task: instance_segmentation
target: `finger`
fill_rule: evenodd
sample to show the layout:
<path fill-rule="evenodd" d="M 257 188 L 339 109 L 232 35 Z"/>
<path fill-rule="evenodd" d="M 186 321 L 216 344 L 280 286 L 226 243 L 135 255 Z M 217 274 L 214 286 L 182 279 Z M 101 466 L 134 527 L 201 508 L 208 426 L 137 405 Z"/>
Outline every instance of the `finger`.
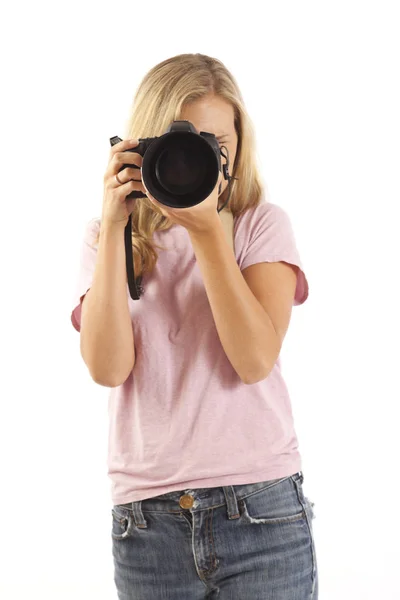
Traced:
<path fill-rule="evenodd" d="M 125 171 L 128 169 L 123 169 L 121 172 L 110 176 L 105 183 L 105 186 L 112 189 L 117 189 L 132 183 L 132 190 L 140 191 L 144 194 L 146 193 L 143 184 L 142 180 L 137 180 L 130 177 L 129 178 L 125 176 Z M 116 179 L 117 175 L 119 180 Z"/>
<path fill-rule="evenodd" d="M 221 171 L 219 171 L 218 179 L 216 184 L 215 188 L 219 190 L 221 185 L 221 192 L 222 194 L 223 182 L 223 176 Z"/>
<path fill-rule="evenodd" d="M 110 173 L 108 183 L 114 187 L 125 184 L 131 180 L 134 181 L 141 182 L 140 171 L 141 170 L 137 170 L 129 168 L 125 168 L 115 174 Z M 139 176 L 136 174 L 139 173 Z"/>
<path fill-rule="evenodd" d="M 119 183 L 116 187 L 116 192 L 117 194 L 121 193 L 121 202 L 124 202 L 128 193 L 132 191 L 139 191 L 145 194 L 142 182 L 134 181 L 130 180 L 120 185 Z"/>
<path fill-rule="evenodd" d="M 121 169 L 124 164 L 136 165 L 137 168 L 140 168 L 142 165 L 143 157 L 132 149 L 128 149 L 127 151 L 122 152 L 118 152 L 114 154 L 110 163 L 110 164 L 114 170 L 117 169 L 117 170 Z"/>
<path fill-rule="evenodd" d="M 132 148 L 138 145 L 140 140 L 134 139 L 130 140 L 123 140 L 120 142 L 112 146 L 110 150 L 110 158 L 112 158 L 116 153 L 125 151 L 126 150 L 130 148 Z"/>
<path fill-rule="evenodd" d="M 118 175 L 118 176 L 121 181 L 123 180 L 127 181 L 131 179 L 137 181 L 141 181 L 141 173 L 140 169 L 139 169 L 127 167 L 120 171 Z"/>
<path fill-rule="evenodd" d="M 137 171 L 139 175 L 143 159 L 141 155 L 136 152 L 130 152 L 129 150 L 125 152 L 120 152 L 114 153 L 107 167 L 104 177 L 106 179 L 110 178 L 114 179 L 115 174 L 118 174 L 126 169 L 122 166 L 125 164 L 131 164 L 133 167 L 125 167 Z M 125 177 L 126 181 L 127 180 L 132 177 L 130 176 L 129 178 Z M 122 177 L 119 176 L 120 180 L 123 181 Z"/>

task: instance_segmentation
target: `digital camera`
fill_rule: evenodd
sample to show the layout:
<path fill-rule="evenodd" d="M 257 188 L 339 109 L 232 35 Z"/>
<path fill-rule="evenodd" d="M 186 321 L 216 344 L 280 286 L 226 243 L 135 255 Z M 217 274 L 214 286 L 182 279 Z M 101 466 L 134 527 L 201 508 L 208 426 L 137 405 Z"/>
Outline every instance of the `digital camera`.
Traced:
<path fill-rule="evenodd" d="M 184 120 L 176 120 L 171 123 L 165 134 L 157 137 L 139 139 L 139 145 L 134 148 L 125 150 L 125 152 L 134 152 L 139 154 L 143 157 L 142 166 L 142 179 L 146 188 L 155 199 L 164 205 L 173 208 L 185 208 L 197 205 L 207 198 L 215 187 L 221 168 L 221 152 L 219 144 L 214 134 L 203 132 L 198 133 L 191 122 Z M 133 191 L 125 197 L 129 199 L 146 197 L 141 191 Z M 112 146 L 121 141 L 120 137 L 116 136 L 109 139 Z M 129 167 L 140 168 L 135 165 L 125 163 L 120 170 Z M 224 176 L 227 177 L 224 168 Z"/>

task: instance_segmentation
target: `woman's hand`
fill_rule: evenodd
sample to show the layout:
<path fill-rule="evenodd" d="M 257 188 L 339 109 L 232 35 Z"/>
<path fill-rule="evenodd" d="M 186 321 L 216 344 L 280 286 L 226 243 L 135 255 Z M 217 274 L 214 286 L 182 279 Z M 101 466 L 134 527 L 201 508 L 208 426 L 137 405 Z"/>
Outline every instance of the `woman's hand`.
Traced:
<path fill-rule="evenodd" d="M 102 213 L 102 223 L 118 223 L 125 227 L 136 203 L 137 199 L 135 198 L 127 200 L 126 197 L 133 191 L 145 192 L 141 178 L 141 174 L 142 156 L 134 152 L 128 152 L 126 151 L 139 145 L 139 140 L 126 140 L 118 143 L 111 148 L 109 158 L 109 162 L 104 177 L 104 189 Z M 133 166 L 122 169 L 123 164 L 130 164 Z M 116 175 L 118 176 L 120 182 L 117 182 Z"/>
<path fill-rule="evenodd" d="M 218 204 L 218 192 L 219 186 L 222 181 L 222 174 L 220 171 L 217 183 L 213 191 L 207 198 L 197 205 L 189 208 L 170 208 L 160 203 L 152 197 L 145 186 L 146 194 L 149 199 L 154 205 L 158 207 L 162 214 L 170 219 L 171 221 L 184 227 L 190 232 L 199 233 L 211 230 L 209 229 L 219 222 L 219 218 L 217 210 Z"/>

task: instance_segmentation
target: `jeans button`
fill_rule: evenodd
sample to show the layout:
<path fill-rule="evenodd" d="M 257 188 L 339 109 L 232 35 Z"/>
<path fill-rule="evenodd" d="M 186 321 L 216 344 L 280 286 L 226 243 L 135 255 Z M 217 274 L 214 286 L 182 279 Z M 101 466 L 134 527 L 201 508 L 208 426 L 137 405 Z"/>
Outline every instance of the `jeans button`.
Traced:
<path fill-rule="evenodd" d="M 179 502 L 180 507 L 184 509 L 188 509 L 192 508 L 194 503 L 194 497 L 188 494 L 185 494 L 180 497 Z"/>

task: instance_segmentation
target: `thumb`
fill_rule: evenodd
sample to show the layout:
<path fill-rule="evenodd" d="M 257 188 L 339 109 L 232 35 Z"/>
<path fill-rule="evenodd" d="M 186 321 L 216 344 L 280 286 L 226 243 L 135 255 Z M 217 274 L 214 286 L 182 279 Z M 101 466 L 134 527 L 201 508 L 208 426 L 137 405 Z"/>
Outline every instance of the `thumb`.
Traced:
<path fill-rule="evenodd" d="M 219 171 L 218 179 L 216 184 L 215 188 L 218 189 L 218 194 L 219 192 L 219 191 L 222 187 L 223 179 L 222 171 Z"/>

